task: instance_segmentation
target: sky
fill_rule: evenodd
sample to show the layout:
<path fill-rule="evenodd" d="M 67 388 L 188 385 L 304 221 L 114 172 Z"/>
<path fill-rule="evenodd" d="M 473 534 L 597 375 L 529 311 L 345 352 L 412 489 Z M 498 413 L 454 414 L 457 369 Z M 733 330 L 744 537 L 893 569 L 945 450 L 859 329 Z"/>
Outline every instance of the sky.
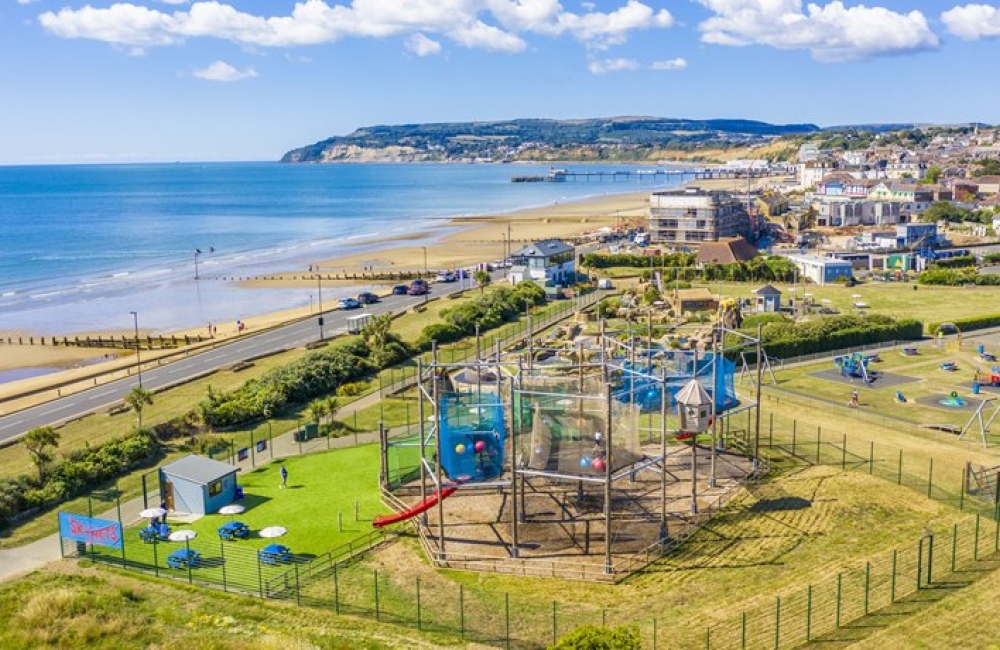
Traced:
<path fill-rule="evenodd" d="M 299 0 L 121 0 L 0 0 L 0 164 L 277 160 L 285 151 L 368 125 L 543 118 L 559 119 L 637 115 L 677 118 L 749 118 L 775 123 L 812 123 L 822 126 L 879 122 L 1000 123 L 1000 85 L 994 79 L 1000 52 L 1000 2 L 963 3 L 955 0 L 814 0 Z"/>

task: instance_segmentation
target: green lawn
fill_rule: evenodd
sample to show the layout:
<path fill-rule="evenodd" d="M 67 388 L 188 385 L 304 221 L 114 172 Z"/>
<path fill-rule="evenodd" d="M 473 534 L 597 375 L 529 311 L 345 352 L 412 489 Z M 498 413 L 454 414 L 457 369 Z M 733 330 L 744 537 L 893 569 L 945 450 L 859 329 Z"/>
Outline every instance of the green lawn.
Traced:
<path fill-rule="evenodd" d="M 205 560 L 202 566 L 192 571 L 192 578 L 253 592 L 259 590 L 260 580 L 285 571 L 287 566 L 258 566 L 255 552 L 271 543 L 281 543 L 303 559 L 318 556 L 371 531 L 371 522 L 375 515 L 384 512 L 377 485 L 378 445 L 364 445 L 330 452 L 323 452 L 276 461 L 239 476 L 238 480 L 246 496 L 240 504 L 246 507 L 246 512 L 233 516 L 210 514 L 190 524 L 168 520 L 174 530 L 193 529 L 198 536 L 190 542 L 191 549 L 198 551 Z M 125 532 L 124 556 L 127 561 L 167 571 L 166 555 L 185 546 L 182 542 L 142 543 L 137 533 L 147 522 L 133 523 Z M 242 521 L 251 528 L 248 539 L 222 542 L 216 530 L 230 520 Z M 271 525 L 287 528 L 287 534 L 276 540 L 261 538 L 256 532 Z M 289 469 L 288 487 L 281 489 L 278 471 L 281 464 Z M 95 549 L 116 560 L 122 557 L 123 551 Z"/>
<path fill-rule="evenodd" d="M 979 360 L 975 345 L 966 342 L 961 349 L 941 349 L 931 346 L 921 346 L 917 356 L 904 356 L 899 348 L 879 351 L 881 361 L 868 364 L 871 370 L 916 380 L 895 386 L 882 385 L 878 380 L 866 387 L 860 378 L 848 383 L 814 375 L 818 372 L 836 370 L 832 361 L 828 360 L 775 370 L 778 388 L 795 392 L 803 397 L 826 403 L 821 408 L 837 411 L 844 410 L 853 388 L 859 391 L 861 404 L 856 416 L 886 422 L 895 421 L 895 426 L 909 428 L 930 425 L 949 425 L 962 428 L 974 413 L 974 408 L 956 409 L 940 404 L 940 400 L 947 399 L 953 392 L 969 403 L 997 394 L 994 390 L 982 387 L 979 395 L 972 394 L 972 383 L 977 370 L 982 374 L 989 374 L 991 364 Z M 991 442 L 1000 442 L 1000 425 L 995 425 L 987 438 Z M 957 370 L 949 371 L 941 369 L 942 362 L 955 362 Z M 908 400 L 901 404 L 895 396 L 898 390 Z M 979 440 L 978 428 L 967 435 Z M 774 391 L 774 395 L 780 400 L 782 392 Z"/>

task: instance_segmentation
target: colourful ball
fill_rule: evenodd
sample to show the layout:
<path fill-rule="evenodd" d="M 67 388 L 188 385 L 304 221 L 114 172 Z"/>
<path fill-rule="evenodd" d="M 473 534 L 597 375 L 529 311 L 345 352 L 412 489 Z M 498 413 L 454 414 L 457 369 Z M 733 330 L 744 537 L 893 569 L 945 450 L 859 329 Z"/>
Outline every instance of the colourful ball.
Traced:
<path fill-rule="evenodd" d="M 600 458 L 596 458 L 598 459 L 594 459 L 591 465 L 592 469 L 599 472 L 605 470 L 606 464 L 604 460 Z"/>
<path fill-rule="evenodd" d="M 459 455 L 464 454 L 466 448 L 464 444 L 457 444 L 455 448 L 455 453 Z"/>
<path fill-rule="evenodd" d="M 474 447 L 475 451 L 480 453 L 484 451 L 486 449 L 486 445 L 485 441 L 480 440 L 475 442 Z"/>
<path fill-rule="evenodd" d="M 591 463 L 591 459 L 585 456 L 580 459 L 580 466 L 584 468 L 585 468 L 589 467 Z"/>

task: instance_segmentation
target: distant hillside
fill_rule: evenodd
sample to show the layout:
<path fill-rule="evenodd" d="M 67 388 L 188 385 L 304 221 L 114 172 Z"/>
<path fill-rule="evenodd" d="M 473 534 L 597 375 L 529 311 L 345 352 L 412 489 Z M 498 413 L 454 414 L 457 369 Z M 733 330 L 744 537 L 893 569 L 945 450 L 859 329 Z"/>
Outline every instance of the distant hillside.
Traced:
<path fill-rule="evenodd" d="M 281 162 L 318 162 L 385 161 L 415 162 L 481 160 L 492 161 L 539 160 L 650 160 L 669 157 L 668 153 L 703 148 L 723 149 L 761 143 L 783 135 L 815 133 L 821 129 L 813 124 L 775 125 L 751 120 L 729 119 L 694 120 L 647 117 L 618 117 L 598 119 L 561 120 L 524 119 L 498 122 L 442 123 L 363 127 L 348 135 L 334 137 L 287 152 Z"/>

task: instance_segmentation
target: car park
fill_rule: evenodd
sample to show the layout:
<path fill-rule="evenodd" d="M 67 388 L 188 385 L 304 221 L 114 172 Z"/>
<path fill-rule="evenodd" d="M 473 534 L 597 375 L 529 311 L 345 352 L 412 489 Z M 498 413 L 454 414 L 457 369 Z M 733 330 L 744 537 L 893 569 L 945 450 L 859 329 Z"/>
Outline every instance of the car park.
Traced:
<path fill-rule="evenodd" d="M 343 310 L 351 310 L 361 308 L 361 303 L 357 299 L 353 298 L 343 298 L 338 301 L 337 308 Z"/>
<path fill-rule="evenodd" d="M 369 292 L 363 292 L 358 295 L 357 299 L 359 303 L 363 305 L 376 303 L 380 302 L 380 298 L 376 294 Z"/>
<path fill-rule="evenodd" d="M 395 285 L 392 289 L 392 295 L 407 295 L 408 291 L 410 287 L 407 285 Z"/>

